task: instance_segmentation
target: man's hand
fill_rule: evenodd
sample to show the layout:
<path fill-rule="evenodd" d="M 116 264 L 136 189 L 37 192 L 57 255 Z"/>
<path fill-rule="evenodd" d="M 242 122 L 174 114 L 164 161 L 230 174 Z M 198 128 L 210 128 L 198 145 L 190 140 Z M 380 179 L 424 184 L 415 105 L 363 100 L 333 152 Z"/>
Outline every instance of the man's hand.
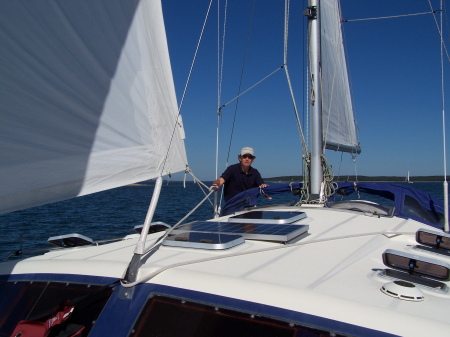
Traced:
<path fill-rule="evenodd" d="M 214 192 L 218 190 L 219 190 L 220 187 L 216 184 L 212 184 L 214 185 L 210 186 L 209 191 L 213 192 L 214 190 Z"/>

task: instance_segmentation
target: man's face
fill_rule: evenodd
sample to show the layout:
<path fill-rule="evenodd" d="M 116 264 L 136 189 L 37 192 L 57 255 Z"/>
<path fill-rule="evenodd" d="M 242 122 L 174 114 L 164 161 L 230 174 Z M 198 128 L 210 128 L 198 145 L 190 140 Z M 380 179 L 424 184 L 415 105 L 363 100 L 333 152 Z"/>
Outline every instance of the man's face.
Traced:
<path fill-rule="evenodd" d="M 255 157 L 250 154 L 245 154 L 241 156 L 239 156 L 239 161 L 240 161 L 242 166 L 247 167 L 251 165 Z"/>

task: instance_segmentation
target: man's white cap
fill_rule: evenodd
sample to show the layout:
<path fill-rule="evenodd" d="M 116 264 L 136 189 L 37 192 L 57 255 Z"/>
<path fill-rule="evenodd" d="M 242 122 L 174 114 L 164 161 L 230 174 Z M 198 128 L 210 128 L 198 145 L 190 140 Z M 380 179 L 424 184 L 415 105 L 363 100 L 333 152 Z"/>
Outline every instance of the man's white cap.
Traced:
<path fill-rule="evenodd" d="M 250 154 L 250 155 L 254 156 L 254 152 L 253 148 L 249 147 L 243 147 L 240 153 L 241 157 L 242 156 L 246 154 Z"/>

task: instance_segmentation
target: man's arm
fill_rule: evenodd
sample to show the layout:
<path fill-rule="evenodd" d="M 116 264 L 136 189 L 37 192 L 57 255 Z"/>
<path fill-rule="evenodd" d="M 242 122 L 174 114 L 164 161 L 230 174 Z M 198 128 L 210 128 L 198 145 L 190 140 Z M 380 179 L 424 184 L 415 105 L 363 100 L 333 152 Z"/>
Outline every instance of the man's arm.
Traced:
<path fill-rule="evenodd" d="M 268 186 L 267 183 L 266 185 L 258 170 L 255 169 L 255 173 L 257 176 L 256 180 L 256 184 L 257 184 L 259 188 L 264 188 Z"/>
<path fill-rule="evenodd" d="M 218 178 L 218 179 L 213 182 L 213 184 L 217 185 L 219 189 L 225 182 L 225 179 L 221 177 Z"/>
<path fill-rule="evenodd" d="M 219 189 L 220 189 L 221 186 L 225 183 L 225 179 L 221 177 L 219 177 L 219 178 L 215 180 L 210 188 L 211 191 L 215 191 Z"/>

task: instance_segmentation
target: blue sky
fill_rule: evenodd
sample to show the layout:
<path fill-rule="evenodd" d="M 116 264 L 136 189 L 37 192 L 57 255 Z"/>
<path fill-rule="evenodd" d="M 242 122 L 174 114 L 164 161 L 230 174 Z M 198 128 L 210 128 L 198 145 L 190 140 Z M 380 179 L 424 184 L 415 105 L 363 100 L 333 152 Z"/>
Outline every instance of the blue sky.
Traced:
<path fill-rule="evenodd" d="M 385 175 L 404 176 L 410 171 L 411 176 L 443 175 L 442 116 L 440 54 L 439 38 L 433 16 L 428 14 L 394 19 L 349 22 L 344 24 L 344 30 L 355 114 L 362 151 L 354 163 L 350 155 L 327 151 L 327 156 L 336 177 L 358 174 L 369 176 Z M 237 162 L 237 155 L 243 146 L 254 147 L 257 158 L 253 164 L 264 177 L 300 175 L 302 170 L 300 141 L 284 71 L 280 71 L 239 99 L 237 109 L 235 102 L 223 109 L 219 125 L 219 150 L 218 171 L 219 175 L 227 165 Z M 243 72 L 242 68 L 248 29 L 253 0 L 229 1 L 226 34 L 221 105 L 237 95 L 242 72 L 242 92 L 283 64 L 283 36 L 284 0 L 256 0 L 251 34 Z M 185 141 L 190 167 L 199 179 L 208 180 L 216 177 L 216 139 L 218 95 L 217 90 L 217 0 L 213 5 L 181 112 L 187 137 Z M 163 8 L 173 71 L 178 100 L 182 95 L 209 1 L 163 0 Z M 306 22 L 302 13 L 307 1 L 292 1 L 290 11 L 288 67 L 305 134 L 307 129 L 304 113 L 306 86 L 304 64 Z M 373 0 L 367 1 L 341 0 L 343 19 L 355 19 L 397 15 L 430 11 L 429 0 Z M 446 80 L 450 81 L 449 64 L 446 60 Z M 444 34 L 448 37 L 448 26 L 444 17 Z M 430 0 L 436 10 L 440 1 Z M 230 146 L 231 131 L 234 119 L 234 131 Z"/>

